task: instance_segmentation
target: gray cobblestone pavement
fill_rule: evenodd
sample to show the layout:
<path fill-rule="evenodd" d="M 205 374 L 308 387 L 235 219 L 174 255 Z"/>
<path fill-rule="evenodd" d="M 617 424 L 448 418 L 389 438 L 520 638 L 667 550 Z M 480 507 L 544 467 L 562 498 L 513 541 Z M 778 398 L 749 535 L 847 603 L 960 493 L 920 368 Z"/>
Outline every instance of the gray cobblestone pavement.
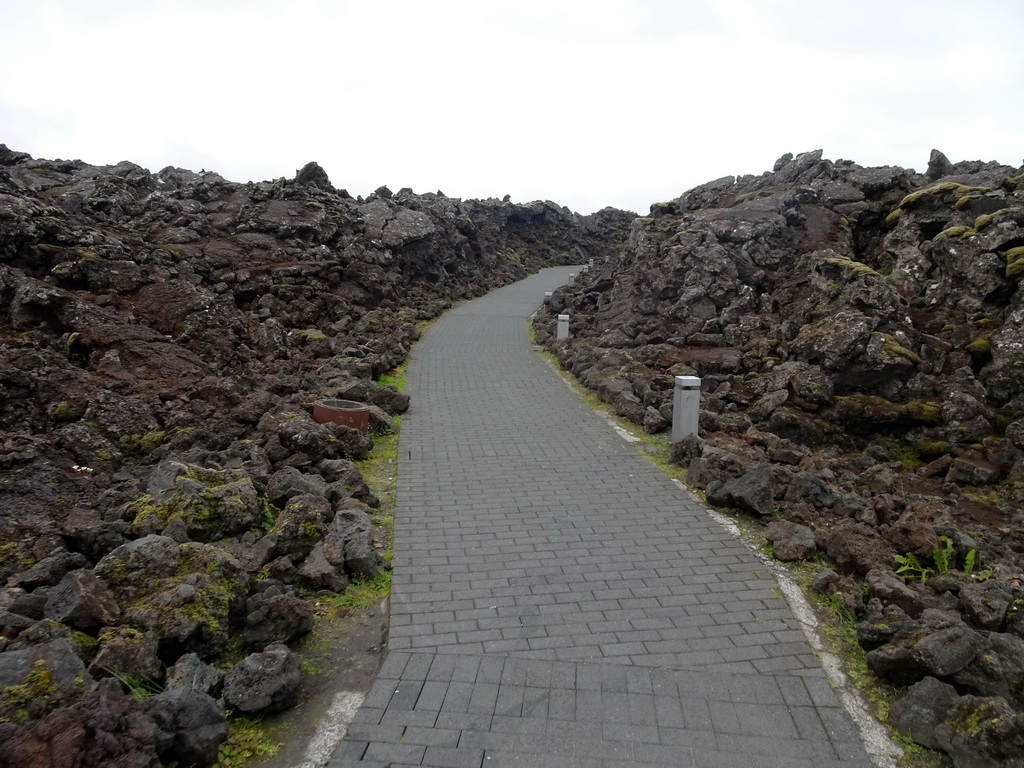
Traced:
<path fill-rule="evenodd" d="M 400 438 L 389 656 L 330 768 L 419 765 L 443 768 L 669 766 L 846 767 L 872 764 L 774 579 L 752 552 L 718 525 L 699 502 L 655 469 L 573 393 L 529 344 L 527 319 L 548 291 L 562 284 L 573 268 L 552 269 L 452 310 L 436 323 L 414 349 L 405 391 L 413 398 Z"/>

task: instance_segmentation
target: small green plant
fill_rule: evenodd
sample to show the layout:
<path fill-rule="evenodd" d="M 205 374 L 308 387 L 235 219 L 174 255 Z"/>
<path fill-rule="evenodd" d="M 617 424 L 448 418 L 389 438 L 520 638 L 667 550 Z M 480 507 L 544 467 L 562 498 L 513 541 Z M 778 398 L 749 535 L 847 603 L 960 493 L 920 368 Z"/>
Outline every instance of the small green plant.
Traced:
<path fill-rule="evenodd" d="M 994 569 L 991 565 L 977 571 L 975 570 L 977 565 L 976 558 L 976 550 L 972 549 L 965 555 L 964 573 L 968 574 L 976 581 L 982 582 L 991 578 L 994 573 Z"/>
<path fill-rule="evenodd" d="M 273 527 L 279 514 L 279 510 L 271 503 L 265 495 L 260 498 L 262 510 L 261 530 L 268 533 Z"/>
<path fill-rule="evenodd" d="M 934 568 L 923 565 L 917 557 L 912 553 L 894 556 L 898 566 L 895 571 L 899 576 L 918 579 L 923 583 L 930 577 L 937 574 L 941 575 L 955 569 L 956 554 L 953 542 L 946 536 L 939 536 L 932 546 L 931 555 Z M 965 555 L 963 572 L 968 575 L 973 575 L 976 580 L 983 580 L 991 575 L 993 569 L 987 568 L 983 575 L 974 573 L 977 555 L 976 550 L 972 549 Z"/>
<path fill-rule="evenodd" d="M 986 581 L 994 575 L 994 566 L 988 566 L 983 569 L 970 574 L 975 581 L 982 582 Z"/>
<path fill-rule="evenodd" d="M 908 553 L 905 555 L 895 555 L 894 558 L 900 566 L 895 569 L 896 574 L 904 577 L 919 579 L 922 583 L 926 581 L 929 576 L 934 575 L 934 570 L 922 565 L 914 554 Z"/>
<path fill-rule="evenodd" d="M 133 676 L 104 665 L 101 668 L 124 685 L 128 690 L 132 697 L 137 701 L 143 701 L 158 695 L 163 692 L 163 687 L 151 679 L 143 677 L 139 678 Z"/>
<path fill-rule="evenodd" d="M 938 574 L 946 574 L 950 569 L 951 563 L 955 565 L 955 553 L 953 545 L 949 538 L 945 536 L 939 536 L 936 544 L 932 550 L 932 555 L 936 570 Z"/>
<path fill-rule="evenodd" d="M 227 740 L 221 745 L 217 759 L 212 768 L 243 768 L 256 759 L 272 757 L 279 751 L 281 744 L 271 741 L 260 719 L 251 717 L 229 718 L 229 735 Z"/>
<path fill-rule="evenodd" d="M 339 603 L 341 607 L 351 610 L 361 610 L 369 608 L 375 605 L 383 599 L 390 593 L 391 579 L 391 571 L 380 570 L 374 577 L 367 579 L 356 579 L 352 581 L 341 596 Z"/>
<path fill-rule="evenodd" d="M 340 614 L 345 616 L 374 607 L 390 593 L 391 572 L 381 570 L 371 579 L 354 579 L 342 593 L 321 592 L 313 594 L 299 590 L 312 602 L 318 614 L 332 620 Z"/>
<path fill-rule="evenodd" d="M 973 573 L 976 557 L 976 550 L 971 549 L 965 557 L 964 572 L 969 575 Z"/>
<path fill-rule="evenodd" d="M 838 623 L 838 626 L 847 627 L 853 627 L 856 623 L 856 618 L 843 601 L 841 594 L 837 592 L 819 596 L 819 601 L 824 607 Z"/>

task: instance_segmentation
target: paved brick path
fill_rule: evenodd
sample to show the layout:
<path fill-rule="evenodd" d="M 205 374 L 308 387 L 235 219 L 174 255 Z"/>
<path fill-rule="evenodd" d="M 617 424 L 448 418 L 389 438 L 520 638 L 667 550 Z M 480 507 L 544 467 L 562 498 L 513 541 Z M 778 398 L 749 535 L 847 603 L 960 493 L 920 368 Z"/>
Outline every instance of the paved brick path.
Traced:
<path fill-rule="evenodd" d="M 576 269 L 550 269 L 445 314 L 415 348 L 405 388 L 414 404 L 402 422 L 389 657 L 329 768 L 420 765 L 450 768 L 666 766 L 865 767 L 872 764 L 771 575 L 748 549 L 718 526 L 699 503 L 655 469 L 579 400 L 529 344 L 526 320 L 544 296 Z"/>

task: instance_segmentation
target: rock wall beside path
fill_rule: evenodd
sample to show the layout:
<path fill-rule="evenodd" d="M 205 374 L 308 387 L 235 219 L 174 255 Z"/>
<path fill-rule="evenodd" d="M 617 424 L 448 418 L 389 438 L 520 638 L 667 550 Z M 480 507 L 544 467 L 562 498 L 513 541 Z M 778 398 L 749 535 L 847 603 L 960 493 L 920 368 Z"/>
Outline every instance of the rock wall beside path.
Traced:
<path fill-rule="evenodd" d="M 1018 668 L 1024 633 L 1018 614 L 1024 603 L 1024 296 L 1024 169 L 977 161 L 954 163 L 934 150 L 924 175 L 901 167 L 865 168 L 848 161 L 829 162 L 820 151 L 780 158 L 770 173 L 710 181 L 634 220 L 626 248 L 550 298 L 535 322 L 537 339 L 557 355 L 562 364 L 623 416 L 655 433 L 671 424 L 673 375 L 697 375 L 703 380 L 699 435 L 674 446 L 674 456 L 712 504 L 739 509 L 765 521 L 777 556 L 788 560 L 828 558 L 816 586 L 854 619 L 872 671 L 897 685 L 946 684 L 947 697 L 916 694 L 895 719 L 922 744 L 943 749 L 959 764 L 1024 758 L 1024 676 Z M 555 340 L 555 315 L 570 314 L 570 340 Z"/>
<path fill-rule="evenodd" d="M 225 736 L 224 708 L 251 713 L 278 711 L 294 702 L 299 673 L 297 656 L 287 647 L 313 626 L 314 612 L 299 591 L 336 590 L 387 567 L 371 520 L 377 503 L 355 463 L 371 451 L 374 435 L 312 420 L 312 401 L 325 396 L 370 404 L 374 429 L 386 431 L 408 406 L 408 397 L 377 379 L 404 360 L 421 324 L 453 304 L 548 266 L 603 258 L 619 252 L 634 214 L 610 209 L 581 217 L 549 201 L 520 204 L 381 189 L 364 200 L 337 189 L 314 162 L 290 179 L 236 185 L 213 173 L 167 168 L 155 174 L 129 162 L 100 167 L 79 161 L 39 160 L 0 145 L 0 763 L 7 765 L 207 765 Z M 113 677 L 167 688 L 140 704 Z M 213 665 L 238 663 L 226 677 Z"/>

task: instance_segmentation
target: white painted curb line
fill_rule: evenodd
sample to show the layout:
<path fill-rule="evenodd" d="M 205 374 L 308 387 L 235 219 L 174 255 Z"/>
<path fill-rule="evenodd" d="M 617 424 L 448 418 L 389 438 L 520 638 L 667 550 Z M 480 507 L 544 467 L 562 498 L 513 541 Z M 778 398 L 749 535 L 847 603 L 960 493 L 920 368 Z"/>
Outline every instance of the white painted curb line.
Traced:
<path fill-rule="evenodd" d="M 365 694 L 358 692 L 340 692 L 335 697 L 333 703 L 317 725 L 317 730 L 307 748 L 304 762 L 293 768 L 323 768 L 333 755 L 339 745 L 348 734 L 348 727 L 365 698 Z"/>

